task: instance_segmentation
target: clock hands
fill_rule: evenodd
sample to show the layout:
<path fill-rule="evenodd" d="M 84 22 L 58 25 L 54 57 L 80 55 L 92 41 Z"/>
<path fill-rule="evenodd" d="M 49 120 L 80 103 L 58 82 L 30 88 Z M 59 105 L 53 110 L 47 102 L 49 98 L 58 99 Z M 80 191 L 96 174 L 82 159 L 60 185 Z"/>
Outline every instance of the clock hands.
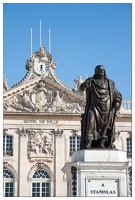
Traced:
<path fill-rule="evenodd" d="M 44 62 L 37 62 L 34 68 L 35 69 L 37 74 L 39 73 L 40 74 L 44 73 L 45 74 L 48 70 L 48 64 Z"/>
<path fill-rule="evenodd" d="M 42 73 L 43 69 L 43 65 L 40 65 L 40 70 Z"/>

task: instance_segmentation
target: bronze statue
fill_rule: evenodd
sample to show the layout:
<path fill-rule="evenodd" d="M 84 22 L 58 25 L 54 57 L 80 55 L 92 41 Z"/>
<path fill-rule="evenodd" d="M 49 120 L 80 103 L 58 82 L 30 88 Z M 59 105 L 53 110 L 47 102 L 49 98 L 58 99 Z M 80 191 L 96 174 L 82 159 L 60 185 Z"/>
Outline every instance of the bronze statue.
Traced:
<path fill-rule="evenodd" d="M 119 91 L 115 88 L 115 83 L 111 80 L 109 80 L 106 76 L 106 71 L 104 67 L 105 66 L 99 65 L 95 67 L 95 73 L 93 77 L 88 78 L 80 85 L 79 90 L 82 91 L 86 90 L 86 103 L 85 112 L 82 116 L 81 127 L 81 144 L 80 149 L 90 149 L 95 147 L 98 148 L 115 148 L 115 145 L 113 144 L 115 140 L 115 118 L 116 114 L 120 108 L 122 100 L 122 96 Z"/>

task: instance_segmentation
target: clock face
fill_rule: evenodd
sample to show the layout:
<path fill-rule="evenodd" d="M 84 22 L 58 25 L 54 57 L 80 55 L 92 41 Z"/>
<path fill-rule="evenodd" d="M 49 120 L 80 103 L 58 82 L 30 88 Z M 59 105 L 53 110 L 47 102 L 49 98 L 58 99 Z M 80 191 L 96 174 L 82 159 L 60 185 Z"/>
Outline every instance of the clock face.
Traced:
<path fill-rule="evenodd" d="M 34 71 L 38 74 L 45 74 L 48 70 L 48 64 L 46 62 L 42 62 L 40 61 L 36 63 L 34 67 Z"/>

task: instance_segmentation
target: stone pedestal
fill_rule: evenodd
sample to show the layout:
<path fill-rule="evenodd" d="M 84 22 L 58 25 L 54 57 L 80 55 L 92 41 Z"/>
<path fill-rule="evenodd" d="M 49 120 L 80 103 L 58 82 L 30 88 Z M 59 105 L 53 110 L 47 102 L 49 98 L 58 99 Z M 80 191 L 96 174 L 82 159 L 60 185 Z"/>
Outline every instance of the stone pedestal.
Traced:
<path fill-rule="evenodd" d="M 63 172 L 67 174 L 67 196 L 85 197 L 89 196 L 100 197 L 106 196 L 111 197 L 127 197 L 128 186 L 127 175 L 128 165 L 126 152 L 117 150 L 103 149 L 93 149 L 89 150 L 85 150 L 75 151 L 73 154 L 71 158 L 71 162 L 65 164 L 65 165 L 62 170 Z"/>

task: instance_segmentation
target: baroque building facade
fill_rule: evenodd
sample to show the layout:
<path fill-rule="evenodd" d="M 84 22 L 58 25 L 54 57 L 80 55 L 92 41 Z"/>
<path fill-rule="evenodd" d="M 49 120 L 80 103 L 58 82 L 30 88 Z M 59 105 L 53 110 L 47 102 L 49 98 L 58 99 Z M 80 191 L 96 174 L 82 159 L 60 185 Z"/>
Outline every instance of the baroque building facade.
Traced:
<path fill-rule="evenodd" d="M 59 80 L 55 73 L 56 64 L 53 60 L 51 54 L 47 52 L 42 45 L 39 50 L 33 54 L 26 64 L 27 73 L 23 79 L 18 83 L 9 88 L 7 85 L 7 80 L 4 80 L 4 92 L 3 96 L 4 100 L 4 111 L 3 116 L 4 120 L 3 135 L 3 196 L 28 197 L 43 197 L 47 196 L 54 197 L 61 197 L 67 196 L 67 181 L 66 176 L 61 170 L 66 162 L 70 162 L 72 153 L 76 150 L 80 150 L 81 122 L 81 115 L 84 111 L 85 105 L 85 93 L 79 93 L 78 88 L 82 80 L 80 76 L 78 76 L 79 80 L 74 80 L 75 85 L 75 89 L 71 89 Z M 129 164 L 129 189 L 129 196 L 131 196 L 132 177 L 131 174 L 132 141 L 131 118 L 131 101 L 123 101 L 119 114 L 116 118 L 116 137 L 115 144 L 117 149 L 120 150 L 127 151 L 127 157 Z"/>

